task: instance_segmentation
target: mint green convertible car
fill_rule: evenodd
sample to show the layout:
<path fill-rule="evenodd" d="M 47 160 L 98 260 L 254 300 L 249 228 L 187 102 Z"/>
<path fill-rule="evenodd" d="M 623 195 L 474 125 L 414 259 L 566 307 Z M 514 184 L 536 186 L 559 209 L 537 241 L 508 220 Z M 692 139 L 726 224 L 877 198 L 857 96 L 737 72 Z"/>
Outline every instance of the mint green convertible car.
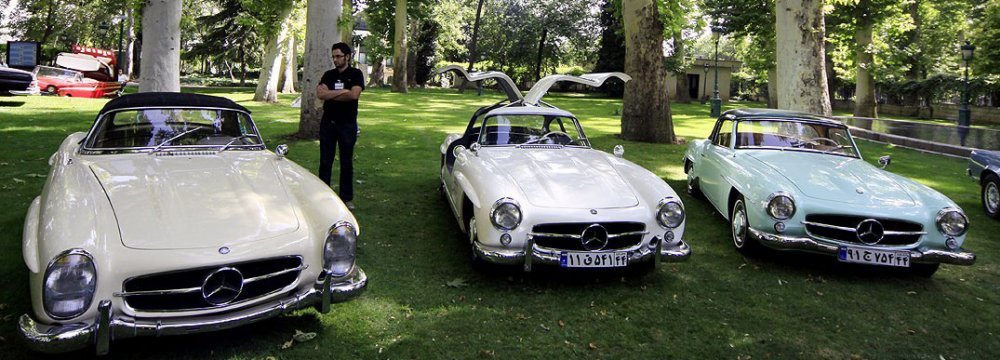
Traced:
<path fill-rule="evenodd" d="M 864 161 L 846 126 L 839 121 L 807 114 L 766 109 L 729 110 L 720 116 L 709 138 L 690 142 L 685 155 L 684 168 L 688 178 L 688 191 L 696 196 L 703 195 L 730 223 L 733 244 L 739 252 L 748 253 L 764 247 L 782 250 L 798 250 L 834 255 L 841 261 L 895 267 L 906 267 L 918 275 L 931 277 L 941 263 L 971 266 L 975 261 L 975 254 L 962 249 L 968 227 L 968 218 L 954 202 L 936 191 L 909 179 L 880 169 Z M 887 155 L 879 160 L 883 168 L 892 160 Z"/>

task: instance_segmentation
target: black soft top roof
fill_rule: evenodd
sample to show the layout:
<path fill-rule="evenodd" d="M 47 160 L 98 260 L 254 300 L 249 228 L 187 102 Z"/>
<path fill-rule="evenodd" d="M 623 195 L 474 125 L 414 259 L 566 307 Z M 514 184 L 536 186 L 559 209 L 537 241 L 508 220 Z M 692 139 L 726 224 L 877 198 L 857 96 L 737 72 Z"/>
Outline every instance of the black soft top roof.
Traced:
<path fill-rule="evenodd" d="M 121 96 L 110 101 L 104 106 L 100 112 L 101 114 L 122 109 L 133 108 L 153 107 L 158 108 L 217 108 L 228 109 L 250 113 L 250 111 L 244 107 L 229 99 L 215 96 L 189 93 L 161 92 L 147 92 Z"/>
<path fill-rule="evenodd" d="M 731 115 L 738 119 L 778 119 L 801 120 L 826 123 L 833 125 L 844 125 L 843 123 L 835 119 L 823 116 L 801 112 L 766 108 L 742 108 L 725 111 L 722 116 Z"/>

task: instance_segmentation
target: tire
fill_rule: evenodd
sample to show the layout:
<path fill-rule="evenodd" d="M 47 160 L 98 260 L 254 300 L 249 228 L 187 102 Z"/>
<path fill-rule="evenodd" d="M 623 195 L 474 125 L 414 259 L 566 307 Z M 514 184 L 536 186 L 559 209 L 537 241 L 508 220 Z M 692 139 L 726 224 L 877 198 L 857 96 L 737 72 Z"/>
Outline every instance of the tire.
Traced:
<path fill-rule="evenodd" d="M 981 193 L 981 199 L 984 210 L 989 217 L 996 219 L 1000 219 L 1000 178 L 994 174 L 989 174 L 984 178 Z"/>
<path fill-rule="evenodd" d="M 49 93 L 52 94 L 57 94 L 57 88 L 53 85 L 48 85 L 45 90 Z"/>
<path fill-rule="evenodd" d="M 737 251 L 748 256 L 755 253 L 759 250 L 760 245 L 750 234 L 750 225 L 747 217 L 746 202 L 742 195 L 739 195 L 730 210 L 730 225 L 732 242 Z"/>
<path fill-rule="evenodd" d="M 687 185 L 686 190 L 689 195 L 694 198 L 699 199 L 704 197 L 702 193 L 698 182 L 698 178 L 693 177 L 690 173 L 693 167 L 693 163 L 688 160 L 685 164 L 685 172 L 688 176 L 687 177 Z"/>
<path fill-rule="evenodd" d="M 475 246 L 478 236 L 476 225 L 476 218 L 474 214 L 469 219 L 467 226 L 466 233 L 468 233 L 470 261 L 472 267 L 478 271 L 484 272 L 488 270 L 491 265 L 486 261 L 478 256 L 475 251 Z"/>
<path fill-rule="evenodd" d="M 934 264 L 911 264 L 911 273 L 917 276 L 928 278 L 931 278 L 940 266 L 939 262 Z"/>

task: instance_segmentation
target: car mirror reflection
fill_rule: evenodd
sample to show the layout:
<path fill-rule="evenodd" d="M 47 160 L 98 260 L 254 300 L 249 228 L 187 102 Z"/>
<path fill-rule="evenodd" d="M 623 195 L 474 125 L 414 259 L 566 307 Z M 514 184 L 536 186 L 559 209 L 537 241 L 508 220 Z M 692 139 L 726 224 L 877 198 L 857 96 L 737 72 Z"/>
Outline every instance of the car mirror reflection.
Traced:
<path fill-rule="evenodd" d="M 288 146 L 286 144 L 277 145 L 274 151 L 278 158 L 284 158 L 287 154 L 289 150 Z"/>
<path fill-rule="evenodd" d="M 888 155 L 880 157 L 878 162 L 882 169 L 884 169 L 888 167 L 891 163 L 891 156 Z"/>

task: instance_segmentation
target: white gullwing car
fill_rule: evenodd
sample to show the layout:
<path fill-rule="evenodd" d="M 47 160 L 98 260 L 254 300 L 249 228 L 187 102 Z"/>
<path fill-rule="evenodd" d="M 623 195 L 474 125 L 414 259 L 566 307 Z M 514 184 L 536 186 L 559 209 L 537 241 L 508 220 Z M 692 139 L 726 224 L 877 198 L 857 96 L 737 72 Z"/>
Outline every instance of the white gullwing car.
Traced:
<path fill-rule="evenodd" d="M 41 195 L 32 201 L 24 224 L 23 257 L 28 270 L 33 313 L 19 317 L 20 334 L 35 351 L 55 353 L 93 347 L 98 354 L 106 354 L 112 340 L 143 336 L 188 334 L 229 328 L 280 315 L 307 306 L 327 313 L 331 304 L 352 299 L 364 291 L 368 278 L 355 262 L 358 222 L 332 190 L 310 172 L 286 158 L 287 146 L 279 145 L 274 152 L 267 150 L 247 109 L 227 99 L 205 95 L 170 93 L 142 93 L 113 99 L 100 111 L 90 132 L 70 134 L 49 161 L 51 170 Z"/>
<path fill-rule="evenodd" d="M 685 261 L 690 255 L 689 247 L 682 239 L 685 222 L 684 206 L 674 190 L 650 171 L 622 158 L 623 148 L 616 147 L 616 156 L 593 149 L 575 115 L 539 101 L 555 82 L 568 81 L 599 87 L 610 76 L 630 80 L 624 73 L 587 74 L 580 76 L 554 75 L 543 78 L 523 97 L 509 77 L 499 71 L 468 73 L 458 66 L 449 66 L 439 71 L 457 71 L 471 81 L 494 79 L 507 95 L 507 100 L 476 110 L 463 134 L 448 134 L 440 148 L 442 190 L 460 226 L 468 235 L 473 264 L 521 265 L 528 272 L 538 263 L 570 268 L 609 268 L 630 266 L 651 269 L 660 261 Z"/>

